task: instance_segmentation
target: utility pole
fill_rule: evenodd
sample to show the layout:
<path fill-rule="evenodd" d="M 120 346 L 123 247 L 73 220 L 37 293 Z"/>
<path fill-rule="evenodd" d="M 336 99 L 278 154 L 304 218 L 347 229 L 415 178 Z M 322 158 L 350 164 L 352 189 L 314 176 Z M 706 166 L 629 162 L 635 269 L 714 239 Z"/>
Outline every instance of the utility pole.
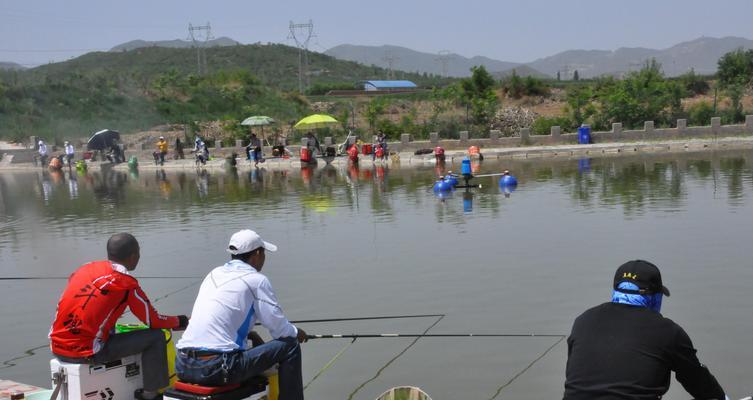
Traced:
<path fill-rule="evenodd" d="M 443 77 L 447 77 L 448 75 L 448 65 L 451 59 L 453 58 L 449 50 L 443 50 L 438 53 L 438 55 L 435 59 L 435 61 L 437 61 L 441 63 L 442 78 Z"/>
<path fill-rule="evenodd" d="M 206 50 L 207 44 L 209 40 L 213 39 L 211 32 L 211 27 L 209 21 L 207 24 L 202 26 L 194 26 L 189 22 L 189 35 L 188 39 L 192 41 L 193 45 L 197 50 L 197 71 L 198 75 L 205 75 L 208 71 L 207 65 Z"/>
<path fill-rule="evenodd" d="M 304 78 L 305 80 L 305 88 L 308 88 L 309 84 L 308 65 L 308 46 L 311 38 L 315 36 L 313 32 L 314 27 L 313 23 L 310 19 L 307 23 L 301 23 L 297 24 L 290 20 L 289 27 L 289 34 L 288 39 L 293 39 L 299 51 L 299 56 L 298 60 L 299 66 L 299 92 L 304 94 Z"/>
<path fill-rule="evenodd" d="M 388 50 L 385 54 L 382 60 L 386 62 L 388 67 L 388 75 L 387 79 L 389 80 L 393 80 L 394 78 L 394 72 L 393 68 L 395 63 L 400 60 L 397 56 L 395 56 L 392 52 Z"/>

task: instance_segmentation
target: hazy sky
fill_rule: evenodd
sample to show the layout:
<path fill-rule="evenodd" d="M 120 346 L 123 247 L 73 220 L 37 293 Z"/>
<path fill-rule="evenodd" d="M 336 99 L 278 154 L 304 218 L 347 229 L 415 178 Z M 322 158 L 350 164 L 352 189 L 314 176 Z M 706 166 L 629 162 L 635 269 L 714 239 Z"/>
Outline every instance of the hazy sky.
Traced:
<path fill-rule="evenodd" d="M 428 52 L 447 50 L 468 57 L 482 55 L 505 61 L 526 62 L 570 49 L 596 49 L 611 50 L 621 47 L 664 48 L 703 36 L 737 36 L 753 38 L 753 0 L 487 0 L 440 1 L 402 0 L 362 1 L 328 0 L 226 1 L 122 0 L 117 2 L 105 0 L 0 0 L 0 61 L 12 61 L 28 65 L 64 60 L 93 50 L 107 50 L 120 43 L 135 39 L 154 40 L 187 39 L 188 24 L 203 25 L 210 22 L 214 37 L 226 36 L 244 43 L 263 42 L 293 43 L 288 39 L 288 22 L 304 23 L 312 20 L 316 36 L 311 40 L 310 49 L 321 52 L 338 44 L 397 45 Z"/>

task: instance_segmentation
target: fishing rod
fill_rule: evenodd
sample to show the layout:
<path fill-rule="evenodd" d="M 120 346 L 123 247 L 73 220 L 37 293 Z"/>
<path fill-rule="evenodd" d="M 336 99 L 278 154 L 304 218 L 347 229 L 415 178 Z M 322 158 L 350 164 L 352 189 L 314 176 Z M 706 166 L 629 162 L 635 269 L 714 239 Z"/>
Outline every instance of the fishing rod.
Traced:
<path fill-rule="evenodd" d="M 308 339 L 338 339 L 345 338 L 350 339 L 373 338 L 397 338 L 420 337 L 505 337 L 533 337 L 550 338 L 554 337 L 559 338 L 565 337 L 568 335 L 558 334 L 538 334 L 534 333 L 522 334 L 441 334 L 411 334 L 389 333 L 384 333 L 380 334 L 343 334 L 307 335 Z"/>
<path fill-rule="evenodd" d="M 21 280 L 67 280 L 71 277 L 68 276 L 62 277 L 52 277 L 36 276 L 38 277 L 31 276 L 33 277 L 0 277 L 0 281 Z M 192 276 L 137 276 L 134 278 L 141 279 L 199 279 L 204 277 Z"/>
<path fill-rule="evenodd" d="M 350 318 L 339 318 L 321 319 L 303 320 L 289 321 L 292 323 L 310 323 L 333 322 L 355 321 L 370 320 L 398 319 L 419 318 L 427 318 L 444 317 L 446 314 L 419 314 L 417 315 L 403 315 L 381 316 L 354 317 Z"/>
<path fill-rule="evenodd" d="M 489 177 L 496 176 L 500 176 L 505 174 L 503 173 L 492 173 L 490 174 L 475 175 L 472 177 L 476 178 Z"/>

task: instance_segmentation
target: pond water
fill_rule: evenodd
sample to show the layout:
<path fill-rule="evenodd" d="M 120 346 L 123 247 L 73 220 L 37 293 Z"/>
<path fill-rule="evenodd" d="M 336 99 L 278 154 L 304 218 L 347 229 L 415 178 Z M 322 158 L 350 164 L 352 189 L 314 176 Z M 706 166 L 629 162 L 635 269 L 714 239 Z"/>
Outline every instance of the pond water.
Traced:
<path fill-rule="evenodd" d="M 466 194 L 460 191 L 447 198 L 438 198 L 429 190 L 437 172 L 433 166 L 418 169 L 329 167 L 281 172 L 258 170 L 239 172 L 90 172 L 86 175 L 39 172 L 0 174 L 0 377 L 49 387 L 47 334 L 56 302 L 68 275 L 84 262 L 105 257 L 104 246 L 110 234 L 128 230 L 140 240 L 143 258 L 135 274 L 160 311 L 167 314 L 189 313 L 203 275 L 229 258 L 224 249 L 232 232 L 249 227 L 280 247 L 278 252 L 268 254 L 265 269 L 290 320 L 416 314 L 441 314 L 445 317 L 301 324 L 309 334 L 424 333 L 501 333 L 568 334 L 574 318 L 586 309 L 609 299 L 615 268 L 628 259 L 643 258 L 657 263 L 672 294 L 661 311 L 687 329 L 700 355 L 733 399 L 753 392 L 750 369 L 753 364 L 753 264 L 750 247 L 753 231 L 753 154 L 750 150 L 651 157 L 553 161 L 485 162 L 479 166 L 479 175 L 510 168 L 521 183 L 511 194 L 499 190 L 496 177 L 478 178 L 483 187 Z M 562 398 L 567 344 L 548 338 L 420 338 L 360 339 L 349 345 L 349 339 L 314 339 L 303 346 L 306 396 L 312 399 L 373 399 L 390 387 L 415 384 L 437 399 L 535 399 Z M 689 398 L 675 380 L 667 399 Z M 339 353 L 329 368 L 322 368 Z"/>

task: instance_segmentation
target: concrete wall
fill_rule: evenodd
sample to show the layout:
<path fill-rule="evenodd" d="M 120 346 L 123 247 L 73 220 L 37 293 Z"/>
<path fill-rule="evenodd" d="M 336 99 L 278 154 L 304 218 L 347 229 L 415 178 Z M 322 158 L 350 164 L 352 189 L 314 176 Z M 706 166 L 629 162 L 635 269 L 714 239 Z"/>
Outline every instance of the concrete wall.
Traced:
<path fill-rule="evenodd" d="M 604 143 L 633 142 L 659 140 L 673 140 L 699 138 L 741 136 L 753 136 L 753 115 L 746 117 L 746 123 L 739 125 L 729 125 L 721 126 L 719 118 L 712 118 L 710 126 L 696 127 L 687 127 L 687 121 L 682 119 L 677 121 L 677 128 L 654 128 L 654 121 L 647 121 L 642 130 L 622 130 L 622 124 L 614 123 L 611 131 L 590 132 L 592 143 Z M 439 138 L 439 134 L 431 133 L 429 141 L 405 141 L 390 143 L 391 151 L 414 151 L 418 149 L 441 146 L 449 150 L 466 148 L 472 145 L 497 148 L 539 145 L 555 145 L 578 144 L 578 133 L 562 133 L 561 128 L 554 126 L 549 135 L 534 135 L 526 128 L 522 129 L 517 137 L 500 137 L 499 131 L 491 131 L 488 138 L 468 138 L 467 133 L 461 131 L 460 140 L 448 140 Z"/>
<path fill-rule="evenodd" d="M 390 151 L 412 151 L 440 146 L 448 150 L 464 149 L 473 145 L 483 148 L 512 148 L 524 146 L 578 144 L 577 133 L 562 133 L 561 128 L 554 126 L 549 135 L 532 135 L 529 128 L 523 128 L 517 137 L 502 137 L 499 131 L 491 131 L 486 138 L 470 138 L 468 132 L 464 131 L 459 134 L 460 139 L 441 139 L 437 133 L 431 133 L 429 140 L 413 141 L 411 134 L 402 134 L 399 142 L 391 142 L 387 144 Z M 612 143 L 687 139 L 742 136 L 753 136 L 753 115 L 748 115 L 743 125 L 721 125 L 720 117 L 711 118 L 711 126 L 695 127 L 687 127 L 687 121 L 683 119 L 678 120 L 675 128 L 654 128 L 654 121 L 647 121 L 642 130 L 623 130 L 620 123 L 613 124 L 611 131 L 601 132 L 591 132 L 592 143 Z M 152 146 L 141 143 L 125 148 L 126 158 L 135 155 L 142 162 L 152 160 Z M 210 155 L 215 158 L 228 156 L 233 152 L 242 157 L 246 153 L 239 140 L 234 147 L 222 147 L 218 140 L 216 146 L 210 149 Z M 6 150 L 1 153 L 14 154 L 13 163 L 32 161 L 35 150 Z M 300 146 L 292 145 L 286 147 L 296 158 L 300 153 Z M 263 149 L 265 155 L 272 155 L 271 147 L 265 145 Z M 83 148 L 76 147 L 76 158 L 80 159 Z M 192 158 L 190 147 L 185 150 L 185 158 Z M 323 145 L 328 142 L 336 144 L 331 138 L 324 138 Z M 168 158 L 172 158 L 174 150 L 171 146 Z"/>

